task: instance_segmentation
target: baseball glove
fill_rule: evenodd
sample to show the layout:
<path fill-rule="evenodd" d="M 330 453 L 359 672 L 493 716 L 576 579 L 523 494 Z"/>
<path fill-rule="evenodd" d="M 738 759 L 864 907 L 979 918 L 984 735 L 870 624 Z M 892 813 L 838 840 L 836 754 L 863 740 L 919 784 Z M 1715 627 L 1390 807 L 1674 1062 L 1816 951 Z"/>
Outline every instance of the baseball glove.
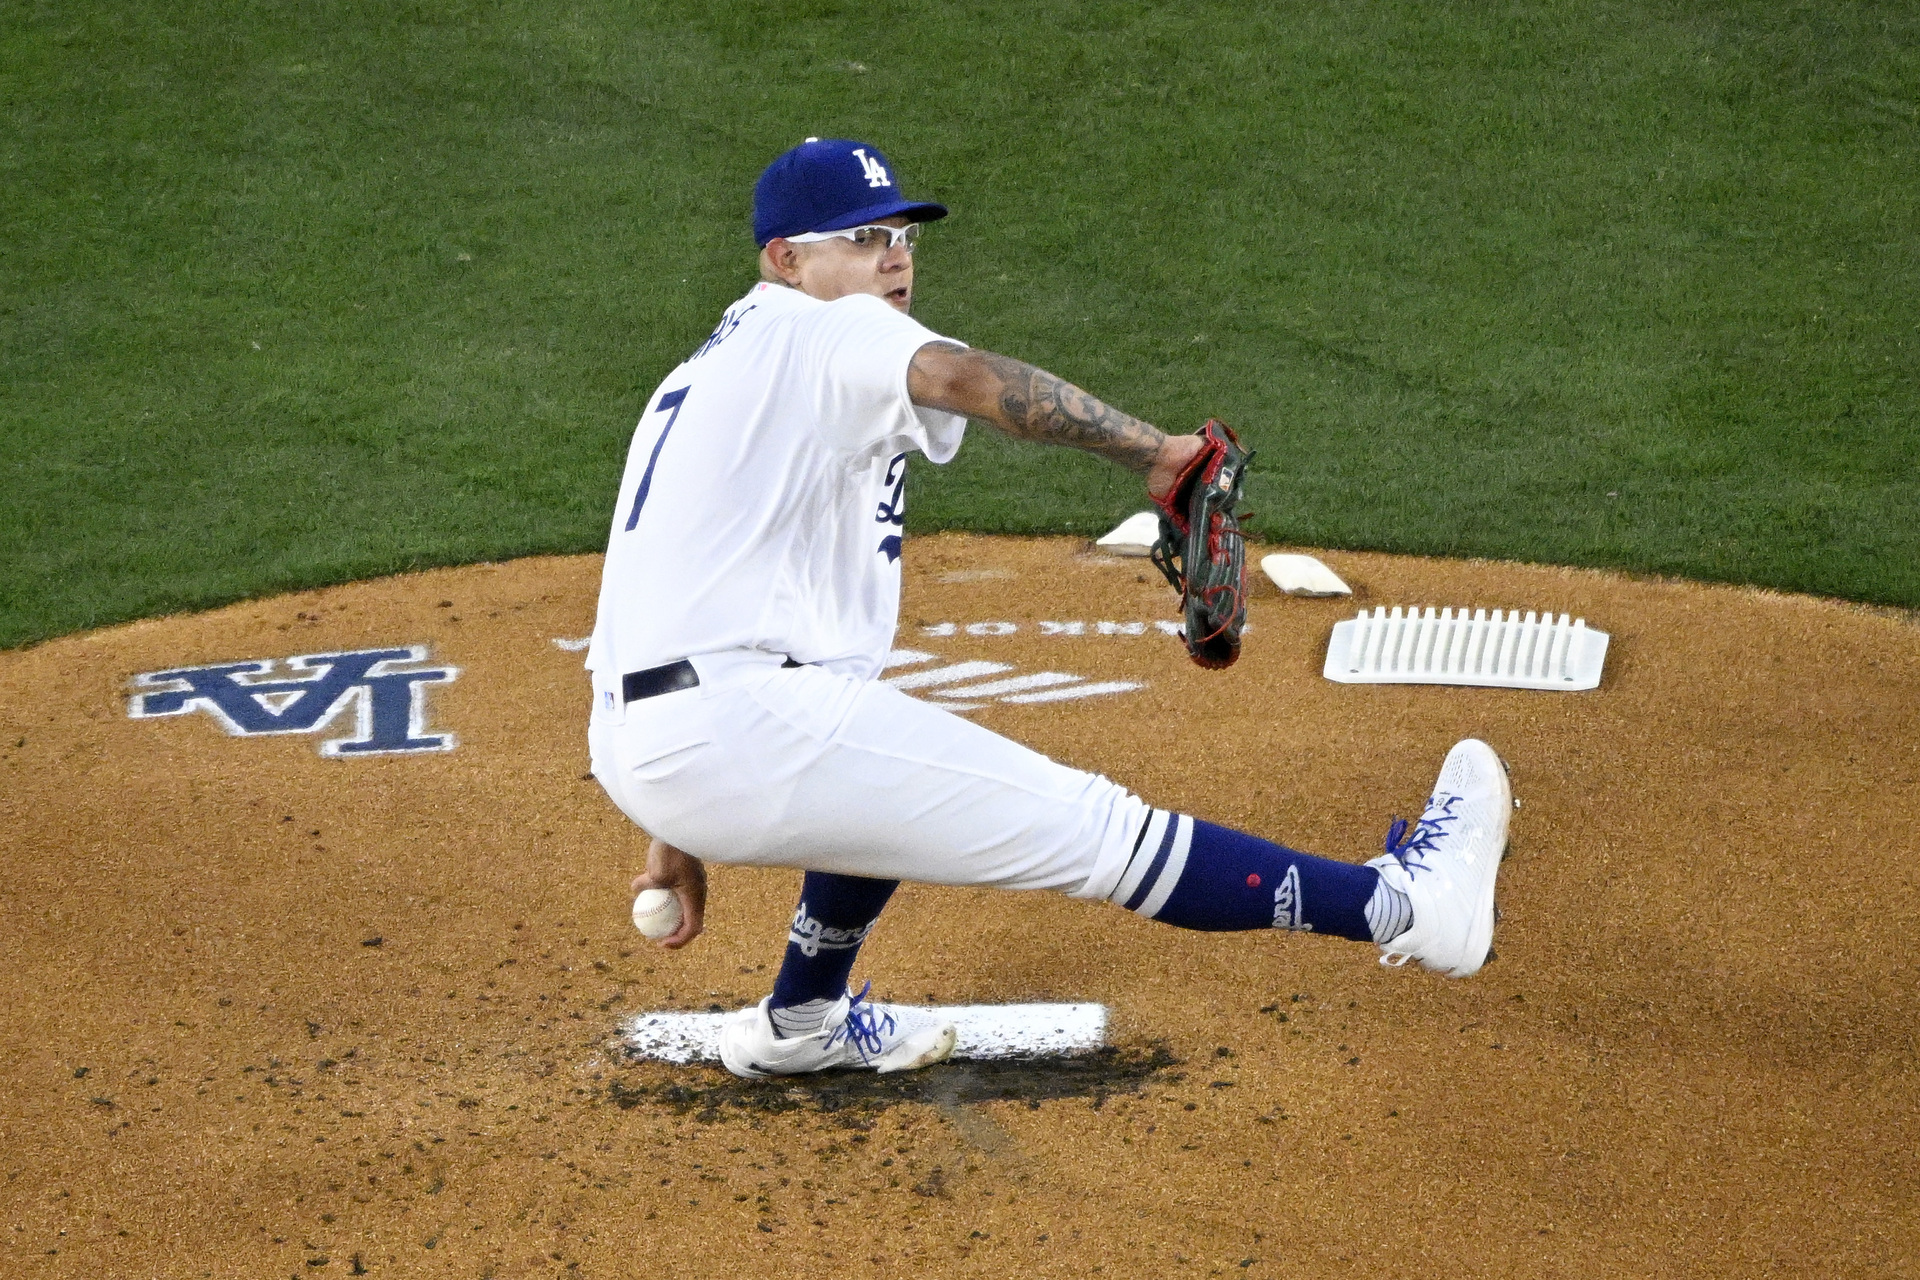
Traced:
<path fill-rule="evenodd" d="M 1211 418 L 1198 433 L 1206 445 L 1186 467 L 1165 499 L 1153 499 L 1160 511 L 1159 535 L 1151 553 L 1152 561 L 1181 595 L 1185 619 L 1183 638 L 1192 659 L 1203 668 L 1220 669 L 1230 666 L 1238 657 L 1245 614 L 1244 542 L 1236 515 L 1244 474 L 1254 455 L 1242 449 L 1232 429 Z"/>

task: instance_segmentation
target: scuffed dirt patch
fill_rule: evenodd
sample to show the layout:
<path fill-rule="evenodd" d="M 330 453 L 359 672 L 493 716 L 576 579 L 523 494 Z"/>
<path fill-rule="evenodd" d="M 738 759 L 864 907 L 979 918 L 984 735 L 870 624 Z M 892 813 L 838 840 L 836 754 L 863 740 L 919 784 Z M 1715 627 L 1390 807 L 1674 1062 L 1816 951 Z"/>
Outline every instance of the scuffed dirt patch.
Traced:
<path fill-rule="evenodd" d="M 1169 1079 L 1179 1062 L 1163 1045 L 1144 1050 L 1109 1047 L 1086 1054 L 1039 1060 L 954 1061 L 926 1071 L 879 1074 L 851 1071 L 764 1081 L 742 1080 L 710 1067 L 672 1070 L 663 1081 L 633 1083 L 609 1082 L 604 1100 L 625 1110 L 641 1107 L 660 1108 L 709 1123 L 738 1118 L 811 1112 L 846 1118 L 906 1103 L 945 1105 L 991 1102 L 1020 1102 L 1035 1110 L 1044 1102 L 1069 1098 L 1089 1098 L 1097 1110 L 1114 1094 L 1138 1094 L 1154 1083 Z"/>

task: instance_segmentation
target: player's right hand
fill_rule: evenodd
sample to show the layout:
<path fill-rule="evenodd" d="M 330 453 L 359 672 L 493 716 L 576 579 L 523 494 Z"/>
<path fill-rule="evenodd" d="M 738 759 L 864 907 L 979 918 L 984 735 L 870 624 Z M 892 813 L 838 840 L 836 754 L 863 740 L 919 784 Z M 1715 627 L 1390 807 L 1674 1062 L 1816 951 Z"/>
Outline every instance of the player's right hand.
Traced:
<path fill-rule="evenodd" d="M 679 928 L 657 943 L 665 949 L 680 949 L 703 933 L 707 882 L 705 865 L 698 859 L 663 841 L 654 839 L 649 849 L 646 872 L 632 879 L 631 890 L 636 894 L 650 888 L 666 889 L 674 893 L 680 905 L 682 918 Z"/>

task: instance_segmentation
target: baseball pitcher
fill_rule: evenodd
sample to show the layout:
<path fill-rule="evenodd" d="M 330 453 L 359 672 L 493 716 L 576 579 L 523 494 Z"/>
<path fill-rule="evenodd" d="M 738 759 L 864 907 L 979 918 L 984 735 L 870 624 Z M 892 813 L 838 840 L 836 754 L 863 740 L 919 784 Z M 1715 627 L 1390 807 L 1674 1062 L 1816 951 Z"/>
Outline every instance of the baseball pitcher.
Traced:
<path fill-rule="evenodd" d="M 1231 506 L 1241 454 L 1223 427 L 1172 437 L 1039 368 L 933 333 L 912 318 L 917 238 L 946 208 L 904 197 L 891 162 L 873 145 L 812 138 L 775 159 L 755 185 L 754 223 L 761 277 L 650 396 L 631 446 L 613 517 L 588 664 L 594 685 L 589 737 L 593 772 L 615 804 L 654 839 L 637 888 L 671 889 L 684 919 L 663 945 L 681 947 L 700 933 L 706 888 L 703 861 L 800 868 L 805 878 L 772 994 L 728 1021 L 721 1052 L 729 1070 L 748 1077 L 853 1067 L 889 1071 L 928 1066 L 951 1053 L 955 1029 L 925 1011 L 875 1002 L 846 988 L 856 954 L 899 880 L 1051 891 L 1110 903 L 1177 927 L 1204 930 L 1301 929 L 1376 944 L 1383 960 L 1465 977 L 1480 969 L 1492 944 L 1495 882 L 1513 803 L 1504 766 L 1488 745 L 1468 738 L 1451 749 L 1419 822 L 1394 824 L 1385 854 L 1362 866 L 1319 858 L 1146 801 L 1102 776 L 1075 770 L 879 681 L 897 626 L 908 454 L 944 464 L 956 454 L 969 419 L 1027 441 L 1086 449 L 1138 474 L 1171 522 L 1202 529 L 1187 545 L 1187 574 L 1202 570 L 1207 536 L 1240 564 Z M 1220 634 L 1188 639 L 1203 665 L 1226 665 L 1238 651 L 1238 595 L 1218 613 Z M 1201 510 L 1206 492 L 1225 493 L 1223 519 Z"/>

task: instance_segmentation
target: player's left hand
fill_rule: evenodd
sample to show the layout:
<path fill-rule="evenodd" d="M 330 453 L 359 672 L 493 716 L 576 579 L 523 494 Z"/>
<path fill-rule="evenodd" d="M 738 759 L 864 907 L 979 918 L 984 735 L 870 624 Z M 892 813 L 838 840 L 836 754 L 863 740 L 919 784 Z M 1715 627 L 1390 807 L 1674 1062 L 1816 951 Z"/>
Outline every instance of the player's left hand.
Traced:
<path fill-rule="evenodd" d="M 675 894 L 681 909 L 682 920 L 679 928 L 657 943 L 663 948 L 680 949 L 703 933 L 707 882 L 705 866 L 700 860 L 661 840 L 654 839 L 649 849 L 646 872 L 633 879 L 631 888 L 635 894 L 653 888 L 669 890 Z"/>
<path fill-rule="evenodd" d="M 1205 439 L 1199 433 L 1187 435 L 1166 436 L 1147 475 L 1148 496 L 1157 502 L 1166 498 L 1186 472 L 1195 457 L 1207 447 Z"/>
<path fill-rule="evenodd" d="M 1167 441 L 1193 442 L 1183 473 L 1174 476 L 1163 492 L 1148 490 L 1160 513 L 1158 536 L 1150 554 L 1153 562 L 1181 595 L 1185 623 L 1182 636 L 1192 659 L 1206 669 L 1228 668 L 1238 657 L 1246 610 L 1244 543 L 1237 510 L 1245 475 L 1254 455 L 1241 447 L 1231 428 L 1211 418 L 1198 434 Z M 1156 457 L 1156 474 L 1163 458 Z"/>

